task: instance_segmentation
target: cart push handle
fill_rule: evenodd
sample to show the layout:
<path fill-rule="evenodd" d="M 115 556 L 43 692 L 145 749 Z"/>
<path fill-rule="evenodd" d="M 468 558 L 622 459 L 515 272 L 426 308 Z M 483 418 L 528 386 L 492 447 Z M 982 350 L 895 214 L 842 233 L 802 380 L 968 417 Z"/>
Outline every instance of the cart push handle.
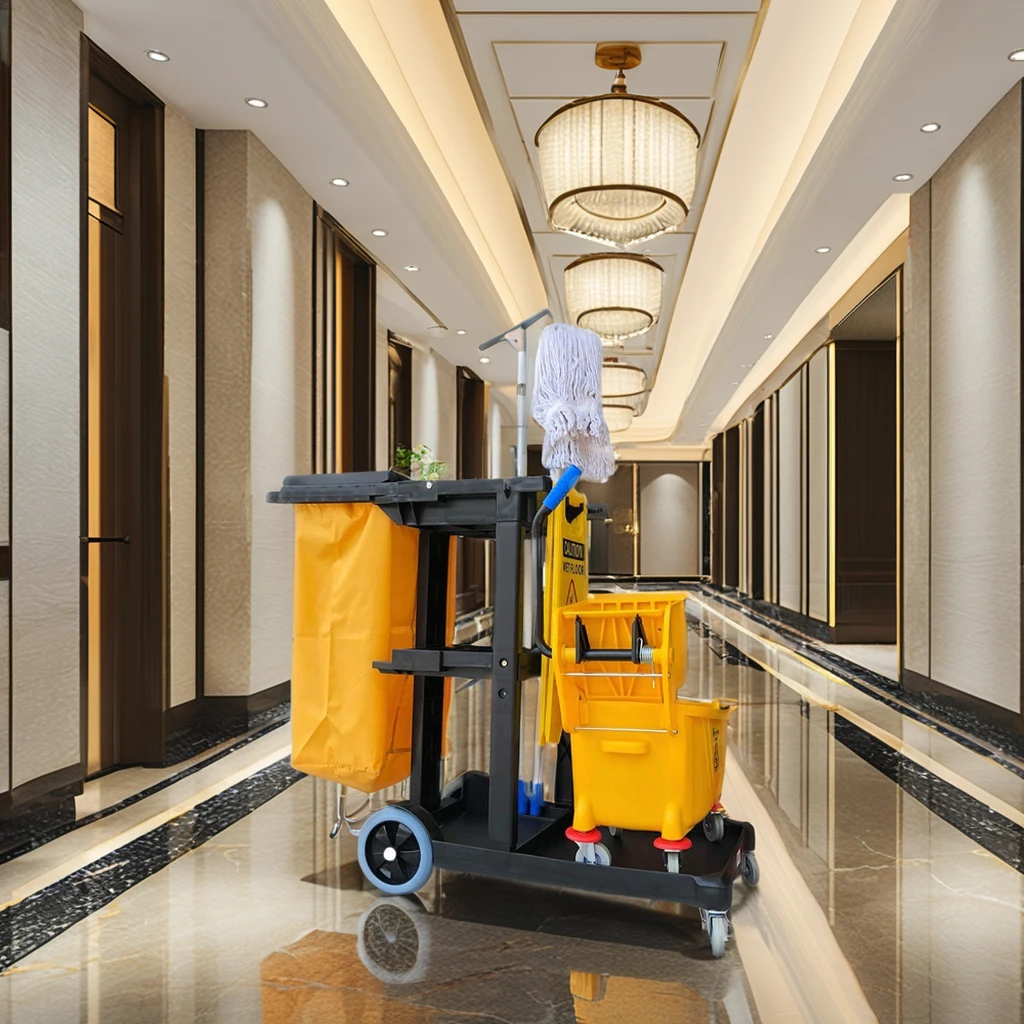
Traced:
<path fill-rule="evenodd" d="M 577 466 L 569 466 L 562 474 L 545 498 L 533 519 L 531 532 L 534 550 L 533 592 L 534 616 L 534 642 L 537 649 L 544 657 L 552 658 L 552 649 L 546 641 L 542 584 L 545 556 L 545 524 L 552 511 L 558 508 L 581 478 L 582 472 Z M 652 664 L 654 652 L 647 639 L 638 613 L 631 627 L 631 647 L 622 649 L 599 649 L 591 647 L 586 629 L 579 616 L 576 621 L 576 662 L 593 661 L 603 662 L 620 661 L 636 664 Z"/>

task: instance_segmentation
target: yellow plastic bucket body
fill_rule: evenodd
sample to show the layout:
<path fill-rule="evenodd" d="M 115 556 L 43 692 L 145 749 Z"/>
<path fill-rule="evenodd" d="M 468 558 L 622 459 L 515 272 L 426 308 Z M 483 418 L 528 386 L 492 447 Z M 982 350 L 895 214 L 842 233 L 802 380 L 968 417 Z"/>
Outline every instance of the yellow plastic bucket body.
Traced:
<path fill-rule="evenodd" d="M 583 833 L 601 825 L 656 832 L 668 840 L 681 839 L 720 802 L 726 757 L 726 726 L 735 705 L 724 700 L 696 701 L 677 697 L 686 673 L 685 593 L 664 594 L 601 594 L 562 608 L 554 618 L 550 641 L 564 727 L 571 735 L 575 813 L 573 827 Z M 649 663 L 576 661 L 576 619 L 582 620 L 592 649 L 622 649 L 631 647 L 631 625 L 639 613 L 650 648 Z"/>
<path fill-rule="evenodd" d="M 587 503 L 584 495 L 573 489 L 549 517 L 546 538 L 546 562 L 544 596 L 544 618 L 548 637 L 552 631 L 552 621 L 562 607 L 588 598 L 589 576 Z M 538 737 L 540 744 L 553 744 L 559 741 L 563 730 L 553 666 L 548 658 L 542 664 Z"/>
<path fill-rule="evenodd" d="M 584 832 L 601 825 L 657 832 L 670 841 L 682 838 L 720 802 L 726 759 L 726 726 L 734 706 L 720 700 L 710 702 L 678 700 L 674 709 L 677 731 L 628 729 L 578 728 L 571 735 L 575 810 L 573 828 Z"/>

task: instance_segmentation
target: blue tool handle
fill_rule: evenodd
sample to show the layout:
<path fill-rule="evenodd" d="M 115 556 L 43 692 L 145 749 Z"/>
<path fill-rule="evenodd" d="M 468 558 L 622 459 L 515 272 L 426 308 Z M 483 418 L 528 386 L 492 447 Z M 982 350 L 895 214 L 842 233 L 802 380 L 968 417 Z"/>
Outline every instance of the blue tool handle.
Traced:
<path fill-rule="evenodd" d="M 581 478 L 582 470 L 575 466 L 569 466 L 564 471 L 544 500 L 543 505 L 551 511 L 555 510 Z"/>

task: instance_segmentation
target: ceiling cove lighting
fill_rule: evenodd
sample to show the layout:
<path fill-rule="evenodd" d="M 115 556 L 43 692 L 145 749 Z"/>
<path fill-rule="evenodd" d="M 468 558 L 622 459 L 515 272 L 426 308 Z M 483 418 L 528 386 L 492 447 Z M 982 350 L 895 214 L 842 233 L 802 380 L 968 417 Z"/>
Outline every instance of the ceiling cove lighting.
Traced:
<path fill-rule="evenodd" d="M 641 255 L 625 253 L 601 253 L 582 256 L 566 266 L 564 277 L 566 297 L 571 322 L 598 334 L 606 345 L 620 344 L 626 339 L 643 334 L 657 321 L 661 311 L 664 271 L 660 265 Z"/>
<path fill-rule="evenodd" d="M 604 362 L 602 368 L 602 396 L 603 402 L 616 406 L 620 405 L 629 406 L 635 415 L 641 415 L 646 408 L 649 392 L 647 374 L 641 367 L 611 359 Z"/>
<path fill-rule="evenodd" d="M 938 131 L 942 126 L 936 122 L 928 122 L 921 126 L 920 131 L 926 133 L 933 133 Z"/>
<path fill-rule="evenodd" d="M 897 182 L 905 182 L 909 181 L 913 179 L 913 175 L 909 173 L 903 172 L 904 173 L 899 173 L 893 176 L 893 180 Z"/>
<path fill-rule="evenodd" d="M 631 425 L 634 417 L 633 409 L 629 405 L 613 404 L 603 404 L 604 417 L 610 433 L 616 433 L 624 431 Z"/>
<path fill-rule="evenodd" d="M 246 97 L 245 101 L 249 106 L 260 109 L 268 107 L 267 101 L 257 97 Z"/>
<path fill-rule="evenodd" d="M 578 99 L 560 108 L 542 124 L 535 137 L 551 228 L 610 244 L 631 245 L 679 228 L 687 216 L 695 185 L 699 133 L 691 122 L 675 108 L 654 98 L 627 95 L 624 72 L 642 63 L 640 48 L 635 43 L 598 44 L 594 60 L 601 69 L 618 70 L 610 93 Z"/>
<path fill-rule="evenodd" d="M 1008 59 L 1012 62 L 1024 62 L 1024 48 L 1012 51 L 1008 56 Z"/>
<path fill-rule="evenodd" d="M 350 184 L 348 180 L 340 177 L 332 178 L 330 182 L 333 186 L 342 187 L 346 187 Z"/>
<path fill-rule="evenodd" d="M 371 234 L 375 237 L 385 237 L 388 235 L 388 231 L 384 229 L 378 228 L 371 230 Z"/>
<path fill-rule="evenodd" d="M 167 54 L 157 50 L 150 49 L 145 51 L 146 56 L 150 59 L 156 62 L 167 62 L 171 59 Z"/>

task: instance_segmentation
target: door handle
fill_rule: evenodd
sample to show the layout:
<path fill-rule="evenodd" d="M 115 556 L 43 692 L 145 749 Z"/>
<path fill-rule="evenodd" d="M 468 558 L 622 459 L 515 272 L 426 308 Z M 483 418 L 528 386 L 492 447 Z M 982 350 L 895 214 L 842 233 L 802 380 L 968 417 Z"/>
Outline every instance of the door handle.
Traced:
<path fill-rule="evenodd" d="M 130 536 L 118 537 L 100 537 L 84 536 L 80 538 L 82 543 L 90 544 L 99 543 L 113 543 L 130 544 Z"/>

